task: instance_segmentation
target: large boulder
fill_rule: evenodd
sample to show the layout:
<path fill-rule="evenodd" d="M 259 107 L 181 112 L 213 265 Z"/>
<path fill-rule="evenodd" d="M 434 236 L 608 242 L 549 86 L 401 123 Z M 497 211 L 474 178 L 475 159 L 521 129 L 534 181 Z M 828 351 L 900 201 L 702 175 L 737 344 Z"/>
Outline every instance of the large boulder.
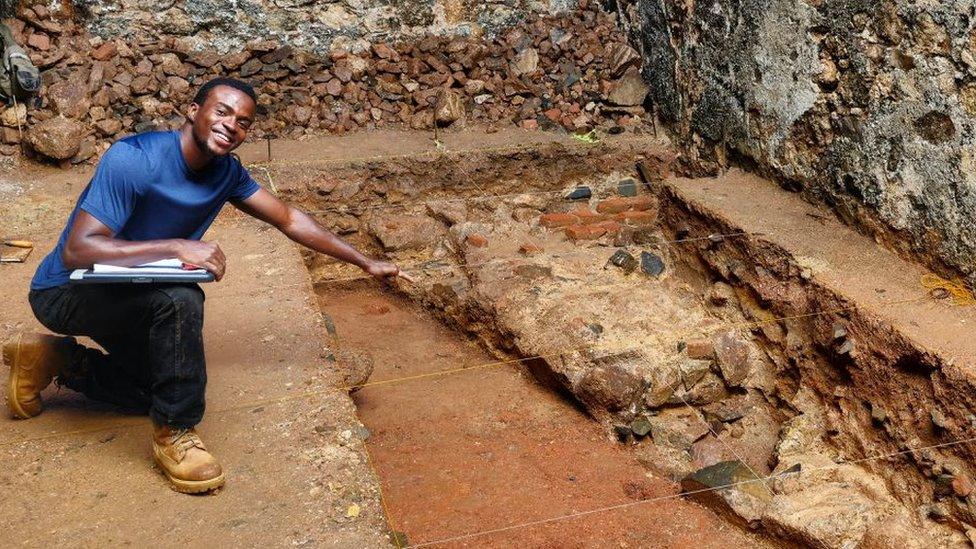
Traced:
<path fill-rule="evenodd" d="M 78 153 L 84 134 L 84 128 L 82 124 L 75 120 L 58 116 L 39 123 L 29 128 L 26 134 L 26 141 L 34 151 L 47 158 L 60 161 L 70 159 Z"/>

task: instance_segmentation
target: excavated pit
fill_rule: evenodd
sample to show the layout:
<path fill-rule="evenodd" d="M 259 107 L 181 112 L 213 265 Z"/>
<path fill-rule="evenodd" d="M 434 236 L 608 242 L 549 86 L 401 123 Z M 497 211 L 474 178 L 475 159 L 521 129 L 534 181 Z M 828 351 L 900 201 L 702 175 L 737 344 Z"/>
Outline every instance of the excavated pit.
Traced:
<path fill-rule="evenodd" d="M 636 484 L 623 491 L 631 501 L 660 497 L 680 485 L 689 499 L 711 508 L 748 538 L 721 539 L 704 527 L 706 545 L 794 544 L 831 547 L 962 546 L 973 518 L 969 470 L 974 446 L 958 442 L 971 435 L 972 394 L 957 395 L 947 407 L 946 393 L 969 387 L 968 378 L 894 326 L 817 279 L 826 268 L 816 256 L 800 256 L 697 199 L 693 190 L 710 182 L 734 195 L 736 174 L 691 182 L 669 174 L 672 155 L 651 138 L 589 147 L 551 143 L 395 157 L 324 166 L 279 167 L 274 173 L 294 180 L 283 192 L 353 243 L 398 262 L 414 278 L 370 302 L 376 287 L 354 277 L 360 274 L 321 256 L 305 256 L 326 314 L 342 332 L 373 329 L 371 337 L 351 337 L 335 360 L 347 383 L 375 367 L 370 383 L 411 388 L 391 401 L 403 407 L 406 393 L 416 395 L 403 423 L 391 428 L 397 407 L 377 413 L 386 398 L 375 385 L 354 395 L 365 424 L 379 437 L 378 468 L 393 501 L 412 543 L 518 524 L 518 517 L 479 516 L 486 509 L 517 505 L 505 493 L 558 491 L 558 487 L 505 476 L 509 489 L 478 491 L 478 481 L 491 484 L 492 474 L 472 473 L 470 482 L 442 461 L 425 469 L 402 454 L 442 442 L 448 455 L 464 456 L 468 431 L 428 429 L 452 397 L 462 409 L 479 408 L 480 425 L 525 453 L 520 460 L 498 462 L 499 476 L 525 462 L 546 463 L 535 468 L 544 479 L 563 471 L 594 475 L 605 469 L 609 481 L 626 487 L 628 474 Z M 546 454 L 545 445 L 528 449 L 502 435 L 507 425 L 525 437 L 557 441 L 544 425 L 566 432 L 598 426 L 600 444 L 585 436 L 587 451 L 606 459 L 587 460 L 568 452 Z M 537 520 L 620 503 L 611 497 L 587 497 L 554 496 L 553 513 L 521 514 Z M 488 544 L 557 544 L 579 532 L 565 524 L 540 538 L 509 531 Z M 483 350 L 438 354 L 425 363 L 413 347 L 436 349 L 448 330 L 457 344 L 476 341 Z M 585 544 L 601 539 L 642 546 L 649 538 L 619 536 L 620 528 L 594 529 L 579 522 Z M 422 324 L 435 317 L 443 326 L 411 333 L 400 353 L 381 342 L 387 334 L 411 331 L 409 317 Z M 426 482 L 454 492 L 452 505 L 428 505 L 416 498 L 437 497 L 416 488 Z M 546 408 L 544 422 L 528 403 L 558 395 L 573 404 Z M 541 383 L 527 393 L 510 377 L 521 372 Z M 464 507 L 469 522 L 443 522 L 456 506 Z M 605 461 L 642 463 L 644 475 Z M 446 392 L 475 388 L 477 396 L 451 397 Z M 509 418 L 489 422 L 492 405 Z M 402 323 L 382 324 L 391 311 Z M 535 492 L 521 502 L 546 501 Z M 409 451 L 393 443 L 408 439 Z M 629 510 L 629 520 L 647 520 Z M 675 543 L 704 542 L 677 537 Z"/>

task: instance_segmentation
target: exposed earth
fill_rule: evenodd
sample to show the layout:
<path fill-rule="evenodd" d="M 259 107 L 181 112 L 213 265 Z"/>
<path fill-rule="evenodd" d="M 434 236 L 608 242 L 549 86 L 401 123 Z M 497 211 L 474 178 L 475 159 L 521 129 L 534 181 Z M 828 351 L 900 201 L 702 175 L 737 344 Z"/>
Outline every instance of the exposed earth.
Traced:
<path fill-rule="evenodd" d="M 172 493 L 150 463 L 147 419 L 122 415 L 50 388 L 45 413 L 29 422 L 4 419 L 0 447 L 5 464 L 1 527 L 18 544 L 100 545 L 174 539 L 195 544 L 350 546 L 711 547 L 773 545 L 860 547 L 964 545 L 971 516 L 970 365 L 975 354 L 961 327 L 976 320 L 971 311 L 931 297 L 919 281 L 924 272 L 767 181 L 735 171 L 700 181 L 676 176 L 668 143 L 650 136 L 605 137 L 596 145 L 551 133 L 473 128 L 443 135 L 439 146 L 423 133 L 363 133 L 329 140 L 273 143 L 270 163 L 263 141 L 240 151 L 256 178 L 366 249 L 399 262 L 414 281 L 383 288 L 354 271 L 299 250 L 278 233 L 227 209 L 211 232 L 230 256 L 228 279 L 207 287 L 208 412 L 200 431 L 228 469 L 228 487 L 207 498 Z M 2 264 L 5 300 L 0 336 L 36 329 L 24 296 L 28 280 L 53 241 L 90 172 L 35 168 L 4 175 L 0 215 L 7 237 L 32 239 L 39 245 L 25 263 Z"/>

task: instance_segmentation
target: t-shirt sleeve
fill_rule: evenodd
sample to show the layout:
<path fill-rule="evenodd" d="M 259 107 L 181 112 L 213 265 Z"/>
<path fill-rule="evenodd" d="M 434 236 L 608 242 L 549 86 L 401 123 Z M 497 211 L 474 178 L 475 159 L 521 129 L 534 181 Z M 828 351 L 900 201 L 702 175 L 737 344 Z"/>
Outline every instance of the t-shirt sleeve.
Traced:
<path fill-rule="evenodd" d="M 253 179 L 246 168 L 238 161 L 234 158 L 234 162 L 237 173 L 234 177 L 234 183 L 228 196 L 228 201 L 237 202 L 243 201 L 249 198 L 260 189 L 260 185 Z"/>
<path fill-rule="evenodd" d="M 134 211 L 142 183 L 136 167 L 143 165 L 139 151 L 130 145 L 123 143 L 117 143 L 110 147 L 99 163 L 80 208 L 102 222 L 115 233 L 119 232 Z"/>

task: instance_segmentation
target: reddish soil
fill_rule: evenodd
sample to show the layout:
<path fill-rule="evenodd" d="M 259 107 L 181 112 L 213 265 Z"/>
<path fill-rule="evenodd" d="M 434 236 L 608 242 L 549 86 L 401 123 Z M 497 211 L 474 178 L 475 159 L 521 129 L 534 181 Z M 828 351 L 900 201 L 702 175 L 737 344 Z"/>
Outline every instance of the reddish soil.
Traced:
<path fill-rule="evenodd" d="M 601 427 L 555 393 L 535 383 L 517 367 L 504 365 L 459 373 L 367 387 L 354 394 L 360 417 L 372 434 L 367 444 L 382 482 L 393 529 L 404 532 L 410 544 L 458 547 L 753 547 L 764 542 L 734 529 L 709 511 L 683 499 L 673 498 L 572 518 L 457 539 L 452 538 L 677 493 L 676 484 L 643 468 L 626 449 L 609 440 Z M 322 309 L 335 320 L 341 346 L 368 352 L 376 363 L 371 382 L 494 362 L 485 351 L 440 324 L 408 301 L 365 284 L 351 288 L 323 285 L 317 288 Z"/>

